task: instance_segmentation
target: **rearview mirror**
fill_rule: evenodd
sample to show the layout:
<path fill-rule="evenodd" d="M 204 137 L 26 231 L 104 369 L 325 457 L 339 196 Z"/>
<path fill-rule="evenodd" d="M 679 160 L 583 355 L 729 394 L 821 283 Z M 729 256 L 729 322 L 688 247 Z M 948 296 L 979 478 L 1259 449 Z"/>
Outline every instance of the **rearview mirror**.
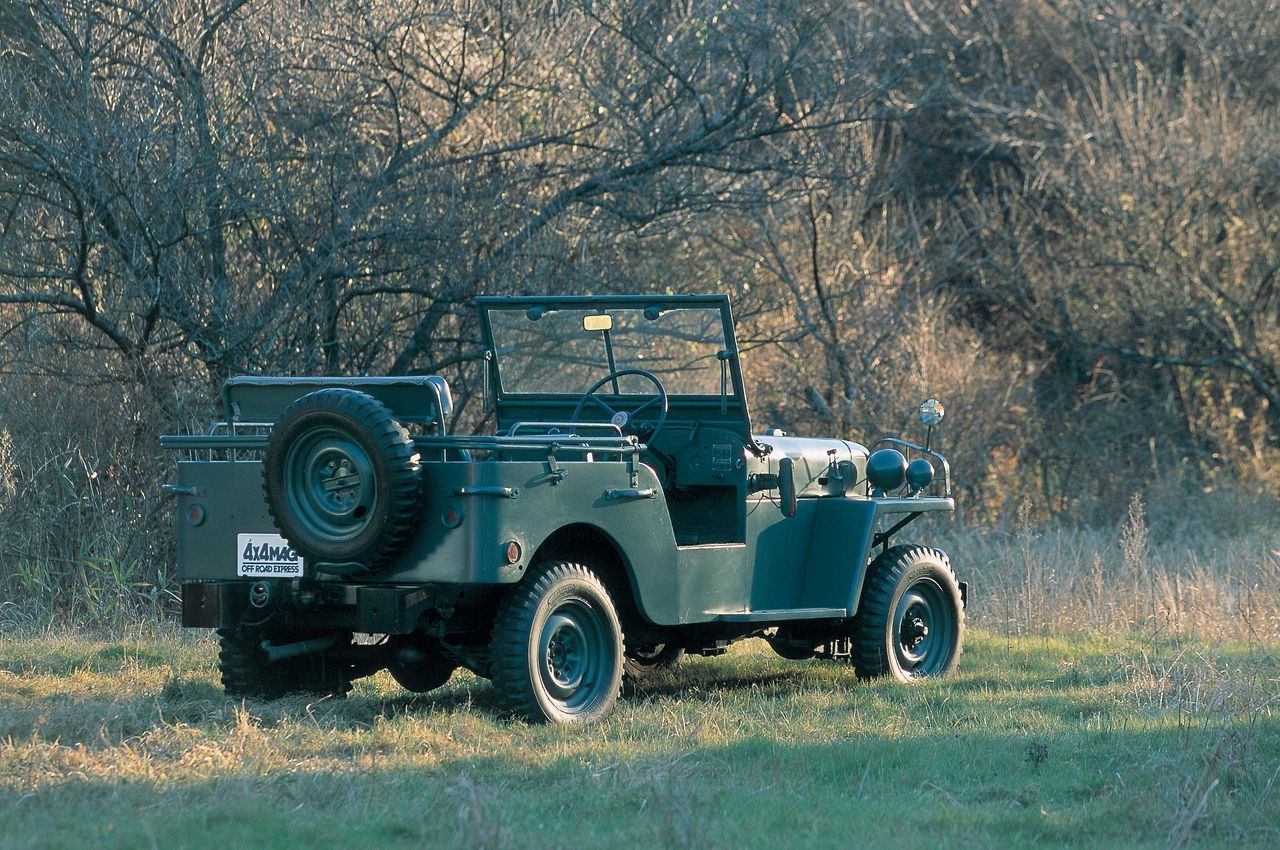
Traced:
<path fill-rule="evenodd" d="M 588 315 L 583 317 L 583 326 L 584 330 L 589 332 L 596 331 L 605 331 L 610 330 L 613 326 L 612 316 L 605 314 L 603 315 Z"/>
<path fill-rule="evenodd" d="M 929 398 L 919 406 L 919 413 L 921 422 L 927 426 L 933 426 L 941 422 L 944 416 L 945 412 L 943 405 L 937 398 Z"/>

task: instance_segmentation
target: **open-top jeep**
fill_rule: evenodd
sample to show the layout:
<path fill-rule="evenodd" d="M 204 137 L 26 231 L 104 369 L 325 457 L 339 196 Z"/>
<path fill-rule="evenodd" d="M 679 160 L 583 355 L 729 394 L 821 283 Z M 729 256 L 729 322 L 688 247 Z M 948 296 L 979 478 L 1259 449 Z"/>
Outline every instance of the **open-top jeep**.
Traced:
<path fill-rule="evenodd" d="M 385 668 L 408 690 L 423 692 L 442 686 L 459 666 L 489 678 L 509 711 L 535 721 L 586 721 L 605 715 L 616 701 L 624 675 L 636 678 L 675 663 L 684 653 L 719 654 L 731 641 L 760 636 L 786 659 L 818 657 L 850 662 L 860 677 L 945 675 L 958 663 L 964 632 L 964 594 L 943 551 L 914 544 L 891 545 L 895 534 L 923 513 L 953 510 L 946 459 L 925 445 L 888 438 L 877 452 L 845 440 L 789 437 L 776 429 L 753 435 L 728 298 L 723 296 L 482 298 L 478 302 L 496 436 L 448 434 L 451 392 L 440 377 L 370 378 L 233 378 L 223 387 L 225 418 L 204 435 L 166 437 L 163 444 L 184 454 L 178 466 L 178 556 L 185 626 L 218 628 L 222 681 L 230 695 L 268 697 L 294 692 L 345 693 L 351 680 Z M 932 398 L 920 408 L 931 433 L 943 410 Z"/>

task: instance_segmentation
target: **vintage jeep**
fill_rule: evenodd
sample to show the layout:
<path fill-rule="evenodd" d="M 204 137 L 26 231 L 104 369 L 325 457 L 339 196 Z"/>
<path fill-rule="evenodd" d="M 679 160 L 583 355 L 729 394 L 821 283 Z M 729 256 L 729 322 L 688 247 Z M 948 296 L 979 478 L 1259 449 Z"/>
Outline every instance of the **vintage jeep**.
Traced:
<path fill-rule="evenodd" d="M 478 298 L 496 436 L 448 434 L 450 387 L 440 378 L 233 378 L 223 387 L 225 418 L 203 435 L 164 437 L 163 444 L 184 454 L 178 465 L 178 559 L 184 625 L 218 629 L 223 684 L 231 696 L 272 697 L 292 692 L 345 693 L 351 680 L 385 668 L 407 689 L 423 693 L 443 685 L 460 666 L 490 679 L 509 711 L 533 721 L 589 721 L 611 710 L 625 675 L 636 679 L 677 662 L 686 651 L 714 656 L 735 640 L 759 636 L 789 660 L 818 657 L 849 662 L 861 678 L 938 676 L 954 670 L 963 645 L 965 593 L 942 550 L 891 541 L 906 524 L 926 513 L 953 510 L 947 461 L 929 447 L 889 438 L 877 452 L 848 441 L 752 432 L 728 297 L 722 296 Z M 931 434 L 943 408 L 932 398 L 920 408 Z"/>

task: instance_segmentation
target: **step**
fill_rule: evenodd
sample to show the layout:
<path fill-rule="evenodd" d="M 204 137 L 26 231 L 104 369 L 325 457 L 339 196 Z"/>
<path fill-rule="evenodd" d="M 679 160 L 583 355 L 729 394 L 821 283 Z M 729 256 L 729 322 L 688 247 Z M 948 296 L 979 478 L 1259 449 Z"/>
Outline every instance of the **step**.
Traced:
<path fill-rule="evenodd" d="M 736 612 L 711 612 L 716 620 L 722 622 L 766 622 L 792 620 L 823 619 L 842 619 L 849 616 L 847 608 L 792 608 L 790 609 L 772 609 Z"/>

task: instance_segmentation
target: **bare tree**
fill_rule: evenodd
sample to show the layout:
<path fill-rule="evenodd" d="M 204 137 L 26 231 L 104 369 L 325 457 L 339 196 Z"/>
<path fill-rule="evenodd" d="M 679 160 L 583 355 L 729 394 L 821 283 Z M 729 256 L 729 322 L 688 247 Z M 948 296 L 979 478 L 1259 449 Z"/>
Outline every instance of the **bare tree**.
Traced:
<path fill-rule="evenodd" d="M 589 229 L 632 230 L 693 210 L 757 203 L 780 181 L 807 170 L 805 137 L 862 119 L 868 85 L 851 40 L 859 36 L 836 4 L 765 3 L 748 5 L 580 2 L 544 7 L 500 3 L 333 3 L 308 6 L 235 0 L 205 5 L 43 0 L 26 8 L 0 68 L 8 94 L 0 106 L 4 258 L 0 299 L 34 316 L 74 317 L 123 357 L 137 361 L 174 349 L 201 363 L 213 382 L 243 369 L 436 371 L 463 363 L 476 352 L 464 306 L 477 291 L 546 286 L 547 256 L 568 248 Z M 832 54 L 850 60 L 833 71 Z"/>

